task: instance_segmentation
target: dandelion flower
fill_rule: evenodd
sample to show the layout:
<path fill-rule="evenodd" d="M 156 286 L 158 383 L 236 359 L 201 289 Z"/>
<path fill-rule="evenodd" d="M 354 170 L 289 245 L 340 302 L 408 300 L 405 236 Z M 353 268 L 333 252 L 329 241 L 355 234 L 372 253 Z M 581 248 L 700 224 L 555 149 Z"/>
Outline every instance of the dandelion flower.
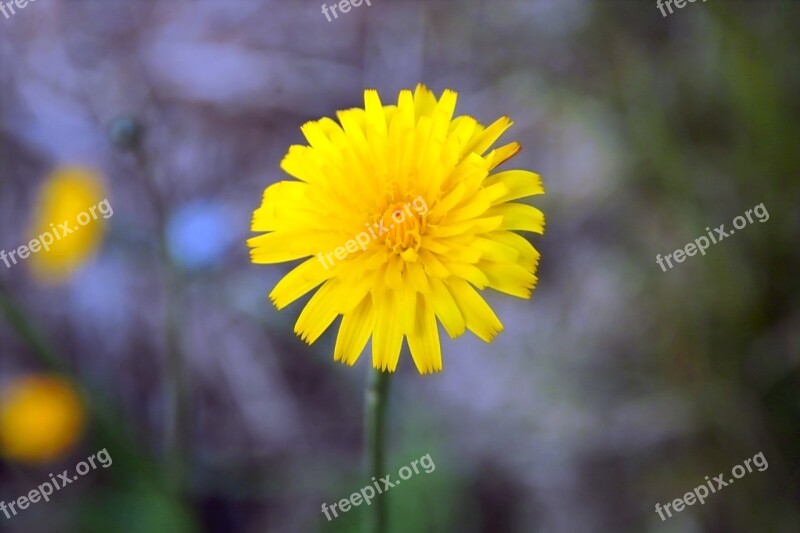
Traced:
<path fill-rule="evenodd" d="M 10 383 L 3 392 L 0 404 L 0 454 L 10 460 L 27 463 L 44 463 L 58 458 L 68 451 L 79 439 L 84 423 L 85 417 L 83 405 L 71 384 L 58 377 L 37 375 L 18 379 Z"/>
<path fill-rule="evenodd" d="M 488 287 L 519 298 L 529 298 L 537 280 L 535 274 L 540 254 L 515 230 L 543 234 L 545 217 L 540 210 L 514 200 L 544 193 L 539 175 L 526 170 L 493 171 L 520 151 L 517 141 L 489 150 L 513 122 L 506 116 L 485 127 L 469 116 L 454 117 L 457 93 L 446 89 L 439 99 L 422 84 L 415 91 L 401 90 L 396 105 L 383 105 L 376 90 L 364 91 L 365 107 L 337 112 L 338 122 L 328 118 L 306 123 L 301 129 L 309 145 L 291 145 L 280 167 L 297 180 L 281 181 L 266 188 L 261 206 L 254 212 L 251 230 L 264 234 L 248 239 L 253 263 L 266 264 L 305 259 L 276 285 L 269 296 L 279 310 L 318 287 L 300 314 L 294 330 L 306 343 L 313 344 L 338 316 L 342 316 L 334 351 L 334 359 L 353 366 L 371 337 L 372 364 L 378 370 L 394 372 L 405 338 L 417 370 L 423 374 L 443 369 L 437 320 L 452 339 L 468 330 L 489 343 L 504 327 L 478 291 Z"/>
<path fill-rule="evenodd" d="M 94 217 L 90 214 L 90 210 L 105 199 L 105 189 L 99 176 L 92 170 L 80 167 L 61 167 L 48 177 L 38 194 L 34 211 L 33 220 L 28 234 L 30 239 L 47 240 L 52 241 L 48 249 L 42 248 L 30 256 L 29 266 L 36 279 L 43 282 L 58 283 L 65 281 L 96 252 L 102 242 L 105 229 L 104 216 L 99 216 L 95 209 Z M 41 237 L 49 233 L 50 239 Z"/>

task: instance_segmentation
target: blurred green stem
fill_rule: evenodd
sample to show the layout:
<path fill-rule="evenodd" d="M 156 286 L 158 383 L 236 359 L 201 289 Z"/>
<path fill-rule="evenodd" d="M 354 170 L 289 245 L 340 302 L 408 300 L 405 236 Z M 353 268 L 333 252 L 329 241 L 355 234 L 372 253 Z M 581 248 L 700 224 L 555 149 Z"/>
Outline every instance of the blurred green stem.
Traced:
<path fill-rule="evenodd" d="M 62 359 L 54 352 L 49 344 L 37 330 L 12 298 L 4 284 L 0 281 L 0 309 L 12 327 L 19 335 L 32 349 L 32 353 L 36 356 L 45 367 L 60 372 L 66 372 L 66 365 Z"/>
<path fill-rule="evenodd" d="M 174 491 L 179 494 L 184 486 L 188 451 L 188 434 L 190 430 L 187 420 L 189 396 L 185 366 L 185 359 L 181 346 L 181 302 L 183 291 L 181 274 L 175 264 L 171 261 L 166 232 L 168 217 L 167 209 L 156 182 L 154 170 L 143 144 L 138 141 L 129 147 L 143 175 L 142 183 L 145 187 L 155 210 L 159 231 L 159 248 L 160 258 L 165 267 L 165 341 L 166 357 L 164 370 L 165 374 L 164 448 L 167 476 Z"/>
<path fill-rule="evenodd" d="M 189 429 L 187 425 L 187 404 L 188 400 L 184 359 L 180 341 L 180 276 L 173 264 L 167 264 L 166 293 L 166 356 L 165 377 L 166 381 L 165 444 L 167 468 L 172 486 L 179 493 L 183 487 L 186 471 L 187 437 Z"/>
<path fill-rule="evenodd" d="M 385 473 L 385 436 L 386 416 L 390 378 L 390 374 L 374 368 L 370 375 L 365 398 L 366 451 L 368 455 L 368 475 L 377 483 Z M 379 494 L 369 508 L 367 519 L 367 533 L 383 533 L 387 532 L 388 516 L 386 499 Z"/>

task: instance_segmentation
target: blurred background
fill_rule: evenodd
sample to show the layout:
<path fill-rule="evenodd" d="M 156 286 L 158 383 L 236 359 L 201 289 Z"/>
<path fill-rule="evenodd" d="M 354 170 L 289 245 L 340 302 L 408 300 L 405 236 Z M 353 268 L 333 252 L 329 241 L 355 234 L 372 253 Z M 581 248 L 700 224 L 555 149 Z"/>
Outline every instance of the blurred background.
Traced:
<path fill-rule="evenodd" d="M 563 0 L 373 0 L 328 22 L 318 1 L 162 1 L 38 0 L 0 20 L 0 248 L 10 252 L 61 219 L 57 198 L 109 202 L 114 214 L 91 221 L 49 259 L 40 254 L 0 269 L 0 440 L 0 500 L 10 502 L 104 448 L 114 465 L 97 469 L 10 519 L 0 514 L 0 530 L 12 532 L 348 532 L 361 530 L 364 505 L 328 522 L 320 510 L 368 484 L 363 468 L 363 394 L 370 358 L 350 369 L 331 360 L 335 327 L 310 348 L 291 332 L 306 298 L 278 314 L 266 295 L 292 265 L 252 266 L 245 243 L 251 215 L 267 185 L 284 178 L 278 164 L 290 144 L 303 142 L 299 129 L 304 122 L 361 104 L 363 88 L 378 88 L 386 103 L 421 80 L 437 92 L 453 87 L 460 95 L 457 112 L 488 123 L 507 113 L 516 123 L 503 140 L 520 140 L 524 151 L 504 168 L 528 168 L 542 174 L 548 194 L 535 200 L 548 217 L 547 232 L 532 241 L 542 253 L 538 287 L 531 301 L 488 295 L 506 330 L 489 347 L 470 335 L 443 343 L 445 372 L 420 378 L 406 354 L 391 387 L 389 472 L 429 453 L 437 468 L 387 493 L 393 532 L 800 532 L 800 210 L 800 53 L 800 3 L 787 1 L 690 3 L 664 18 L 654 2 Z M 654 261 L 763 202 L 769 216 L 664 273 Z M 761 452 L 769 465 L 665 521 L 653 510 Z"/>

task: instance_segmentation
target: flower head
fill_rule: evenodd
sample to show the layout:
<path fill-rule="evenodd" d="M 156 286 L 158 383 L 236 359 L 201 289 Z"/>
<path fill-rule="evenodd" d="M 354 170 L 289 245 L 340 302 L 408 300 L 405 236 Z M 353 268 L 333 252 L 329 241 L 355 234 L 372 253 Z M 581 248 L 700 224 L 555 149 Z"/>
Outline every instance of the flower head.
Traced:
<path fill-rule="evenodd" d="M 103 202 L 105 197 L 105 188 L 99 176 L 92 170 L 81 167 L 60 167 L 51 174 L 39 191 L 35 206 L 33 219 L 29 232 L 29 238 L 48 244 L 36 253 L 30 256 L 29 264 L 32 272 L 39 281 L 58 283 L 65 281 L 96 252 L 102 242 L 105 230 L 103 218 L 95 212 L 90 215 L 90 209 Z"/>
<path fill-rule="evenodd" d="M 521 146 L 515 142 L 488 150 L 512 123 L 506 116 L 485 127 L 469 116 L 454 117 L 457 93 L 446 89 L 439 99 L 421 84 L 414 91 L 401 91 L 396 105 L 382 105 L 376 90 L 365 90 L 365 108 L 339 111 L 338 122 L 328 118 L 306 123 L 301 129 L 309 144 L 291 146 L 280 167 L 297 180 L 281 181 L 266 189 L 261 207 L 254 212 L 251 230 L 265 233 L 248 240 L 253 263 L 276 263 L 307 258 L 280 281 L 269 296 L 279 310 L 319 286 L 298 318 L 294 331 L 310 345 L 338 318 L 342 316 L 333 358 L 354 365 L 371 336 L 373 367 L 394 372 L 405 337 L 418 372 L 425 374 L 443 369 L 437 320 L 452 339 L 469 330 L 488 343 L 504 326 L 477 290 L 488 288 L 526 299 L 535 285 L 539 253 L 516 230 L 544 233 L 544 216 L 540 210 L 513 200 L 544 193 L 539 175 L 522 169 L 493 173 L 493 169 L 519 152 Z"/>
<path fill-rule="evenodd" d="M 28 463 L 42 463 L 56 459 L 68 451 L 79 439 L 85 418 L 84 407 L 77 393 L 70 383 L 58 377 L 37 375 L 18 379 L 10 383 L 2 392 L 2 400 L 0 404 L 0 454 L 8 459 Z"/>

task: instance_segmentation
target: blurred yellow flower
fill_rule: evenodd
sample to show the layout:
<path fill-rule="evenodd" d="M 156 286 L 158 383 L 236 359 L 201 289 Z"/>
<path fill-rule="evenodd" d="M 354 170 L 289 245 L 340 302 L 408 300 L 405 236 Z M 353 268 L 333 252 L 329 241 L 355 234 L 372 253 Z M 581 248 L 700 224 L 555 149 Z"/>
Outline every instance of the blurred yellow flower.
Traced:
<path fill-rule="evenodd" d="M 85 422 L 85 410 L 77 392 L 70 383 L 60 377 L 37 375 L 14 380 L 0 394 L 0 455 L 10 460 L 27 463 L 44 463 L 58 458 L 70 450 L 79 439 Z"/>
<path fill-rule="evenodd" d="M 36 279 L 43 282 L 59 283 L 65 281 L 86 261 L 96 252 L 102 242 L 105 231 L 104 217 L 98 216 L 96 206 L 105 199 L 106 191 L 100 176 L 90 169 L 81 167 L 62 167 L 55 170 L 46 180 L 39 192 L 34 210 L 33 221 L 28 233 L 29 238 L 51 243 L 31 255 L 28 264 Z M 94 213 L 89 212 L 94 207 Z"/>
<path fill-rule="evenodd" d="M 342 319 L 334 351 L 334 359 L 353 365 L 371 337 L 373 367 L 392 372 L 396 369 L 403 341 L 407 340 L 414 363 L 421 374 L 443 369 L 437 319 L 452 339 L 469 330 L 488 343 L 504 328 L 478 290 L 488 288 L 527 299 L 535 285 L 539 253 L 517 231 L 544 233 L 544 215 L 539 209 L 513 201 L 545 192 L 538 174 L 525 170 L 492 171 L 520 151 L 517 141 L 486 152 L 513 123 L 506 116 L 485 127 L 469 116 L 454 116 L 457 94 L 447 89 L 439 99 L 421 83 L 415 91 L 401 90 L 396 105 L 382 105 L 376 90 L 365 90 L 365 107 L 337 112 L 338 122 L 328 118 L 306 123 L 301 129 L 309 144 L 291 146 L 280 167 L 297 180 L 279 182 L 267 188 L 260 208 L 254 212 L 251 230 L 265 233 L 248 240 L 253 263 L 269 264 L 308 258 L 282 279 L 269 295 L 279 310 L 321 285 L 299 316 L 294 331 L 310 345 L 341 315 Z"/>

